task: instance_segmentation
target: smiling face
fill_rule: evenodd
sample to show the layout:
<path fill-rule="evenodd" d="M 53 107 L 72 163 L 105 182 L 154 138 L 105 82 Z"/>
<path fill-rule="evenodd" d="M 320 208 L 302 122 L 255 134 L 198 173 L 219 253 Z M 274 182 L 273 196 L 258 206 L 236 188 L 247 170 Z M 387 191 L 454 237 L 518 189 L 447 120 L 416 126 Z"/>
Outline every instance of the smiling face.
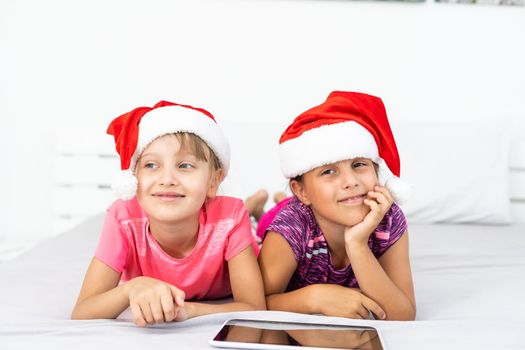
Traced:
<path fill-rule="evenodd" d="M 319 224 L 324 223 L 331 225 L 353 226 L 361 222 L 370 211 L 370 207 L 363 203 L 368 192 L 373 190 L 378 181 L 375 165 L 369 158 L 355 158 L 318 167 L 304 174 L 300 180 L 291 180 L 291 186 L 293 191 L 302 203 L 310 206 Z"/>
<path fill-rule="evenodd" d="M 217 170 L 198 152 L 193 151 L 194 147 L 190 147 L 184 138 L 188 135 L 178 135 L 170 134 L 158 138 L 146 147 L 138 161 L 135 170 L 138 181 L 137 198 L 141 206 L 148 215 L 150 221 L 156 221 L 164 223 L 173 223 L 185 220 L 198 218 L 199 211 L 207 197 L 213 197 L 222 178 L 222 170 Z M 211 156 L 211 152 L 204 143 L 204 152 Z M 184 145 L 178 139 L 185 140 Z"/>

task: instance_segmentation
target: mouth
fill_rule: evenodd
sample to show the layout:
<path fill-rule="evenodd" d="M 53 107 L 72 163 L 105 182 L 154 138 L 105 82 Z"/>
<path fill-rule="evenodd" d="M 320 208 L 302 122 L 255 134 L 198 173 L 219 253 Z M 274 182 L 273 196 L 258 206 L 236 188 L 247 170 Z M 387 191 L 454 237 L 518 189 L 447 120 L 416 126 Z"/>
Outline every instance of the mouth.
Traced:
<path fill-rule="evenodd" d="M 356 204 L 362 204 L 367 195 L 363 194 L 361 195 L 360 195 L 345 197 L 342 199 L 338 200 L 338 203 L 355 205 Z"/>
<path fill-rule="evenodd" d="M 185 197 L 185 195 L 175 192 L 156 192 L 158 193 L 153 193 L 152 196 L 162 201 L 173 201 Z"/>

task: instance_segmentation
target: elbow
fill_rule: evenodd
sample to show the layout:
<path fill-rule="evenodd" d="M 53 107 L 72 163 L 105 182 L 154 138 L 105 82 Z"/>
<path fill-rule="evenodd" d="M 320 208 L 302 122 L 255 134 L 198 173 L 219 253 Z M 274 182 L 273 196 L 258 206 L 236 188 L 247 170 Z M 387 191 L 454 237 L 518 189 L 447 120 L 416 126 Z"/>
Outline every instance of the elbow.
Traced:
<path fill-rule="evenodd" d="M 249 302 L 245 302 L 247 309 L 246 311 L 263 311 L 267 310 L 267 306 L 266 301 L 264 297 L 260 298 L 257 299 L 260 299 L 255 301 Z"/>
<path fill-rule="evenodd" d="M 394 318 L 390 320 L 403 321 L 414 321 L 416 316 L 415 312 L 407 312 L 405 313 L 404 313 L 395 318 Z"/>
<path fill-rule="evenodd" d="M 267 310 L 266 305 L 263 303 L 246 303 L 246 306 L 243 311 L 263 311 Z"/>
<path fill-rule="evenodd" d="M 268 294 L 266 297 L 266 306 L 268 310 L 280 310 L 275 301 L 275 295 L 273 294 Z"/>
<path fill-rule="evenodd" d="M 251 309 L 250 311 L 256 311 L 267 310 L 267 306 L 264 297 L 262 300 L 255 303 L 252 303 L 248 305 L 252 308 Z"/>
<path fill-rule="evenodd" d="M 267 310 L 272 310 L 272 306 L 271 301 L 268 295 L 266 298 L 266 304 Z"/>
<path fill-rule="evenodd" d="M 91 313 L 87 312 L 77 305 L 73 308 L 73 309 L 70 316 L 71 320 L 84 320 L 93 319 L 95 318 Z"/>
<path fill-rule="evenodd" d="M 266 304 L 261 304 L 263 305 L 259 305 L 255 307 L 254 311 L 266 311 L 267 309 Z"/>
<path fill-rule="evenodd" d="M 404 320 L 407 321 L 414 321 L 416 318 L 416 308 L 415 301 L 411 301 L 409 307 L 407 307 L 405 318 Z"/>
<path fill-rule="evenodd" d="M 410 306 L 405 308 L 401 310 L 397 310 L 396 312 L 392 312 L 390 317 L 387 311 L 387 320 L 400 321 L 414 321 L 416 317 L 416 310 L 415 306 L 410 305 Z"/>
<path fill-rule="evenodd" d="M 70 317 L 71 320 L 80 320 L 84 319 L 80 313 L 77 309 L 76 306 L 72 311 Z"/>

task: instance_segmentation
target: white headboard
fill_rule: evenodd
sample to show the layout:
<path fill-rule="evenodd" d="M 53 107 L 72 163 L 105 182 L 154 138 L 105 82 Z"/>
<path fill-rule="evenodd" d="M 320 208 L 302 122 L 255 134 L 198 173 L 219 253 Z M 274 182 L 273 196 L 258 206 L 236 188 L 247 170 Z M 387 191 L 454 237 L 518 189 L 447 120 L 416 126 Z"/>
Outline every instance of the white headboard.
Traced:
<path fill-rule="evenodd" d="M 513 217 L 516 222 L 525 222 L 525 139 L 516 132 L 514 135 L 511 145 L 509 174 L 511 208 Z"/>

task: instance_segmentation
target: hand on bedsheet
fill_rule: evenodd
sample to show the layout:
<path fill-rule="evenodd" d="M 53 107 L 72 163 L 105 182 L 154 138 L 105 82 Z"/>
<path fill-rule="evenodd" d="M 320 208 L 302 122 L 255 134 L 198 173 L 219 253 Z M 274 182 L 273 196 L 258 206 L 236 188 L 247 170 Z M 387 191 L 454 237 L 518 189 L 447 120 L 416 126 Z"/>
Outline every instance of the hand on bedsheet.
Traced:
<path fill-rule="evenodd" d="M 369 319 L 369 310 L 379 319 L 384 319 L 386 315 L 383 309 L 373 300 L 362 293 L 357 289 L 331 284 L 318 284 L 310 286 L 312 294 L 309 300 L 315 313 L 319 312 L 327 316 L 334 316 L 361 319 Z"/>
<path fill-rule="evenodd" d="M 184 308 L 185 293 L 181 290 L 172 285 L 153 278 L 145 277 L 136 277 L 125 284 L 124 290 L 129 299 L 130 308 L 133 314 L 133 322 L 139 326 L 144 326 L 151 324 L 175 321 L 181 321 L 187 319 L 187 314 Z"/>

